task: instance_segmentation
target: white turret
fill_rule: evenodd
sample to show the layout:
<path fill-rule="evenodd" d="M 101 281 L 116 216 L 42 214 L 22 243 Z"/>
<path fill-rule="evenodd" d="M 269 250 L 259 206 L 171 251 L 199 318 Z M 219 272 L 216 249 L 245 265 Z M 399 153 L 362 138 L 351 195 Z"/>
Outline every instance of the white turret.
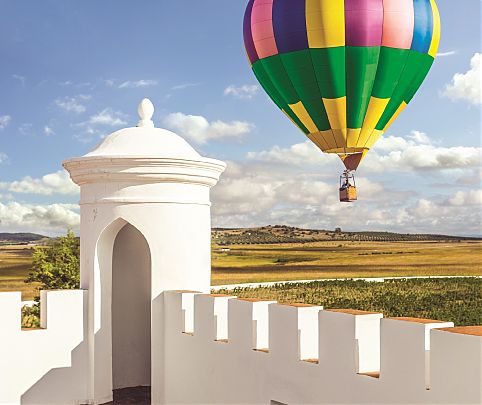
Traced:
<path fill-rule="evenodd" d="M 208 291 L 210 286 L 210 188 L 216 184 L 225 167 L 225 163 L 200 156 L 184 139 L 170 131 L 154 127 L 152 119 L 154 108 L 149 99 L 143 99 L 138 108 L 140 119 L 137 127 L 122 129 L 110 135 L 91 152 L 82 157 L 67 160 L 63 164 L 81 190 L 81 288 L 89 291 L 89 319 L 90 353 L 92 380 L 91 394 L 96 404 L 112 400 L 112 389 L 151 384 L 151 380 L 163 381 L 163 291 L 177 289 Z M 161 395 L 161 388 L 154 388 L 153 401 Z M 157 342 L 151 349 L 151 341 Z"/>

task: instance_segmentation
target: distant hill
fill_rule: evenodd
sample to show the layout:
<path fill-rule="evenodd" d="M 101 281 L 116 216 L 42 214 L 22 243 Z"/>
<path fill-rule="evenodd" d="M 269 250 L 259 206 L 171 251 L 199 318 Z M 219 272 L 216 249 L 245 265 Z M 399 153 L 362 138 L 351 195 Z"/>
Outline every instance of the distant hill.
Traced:
<path fill-rule="evenodd" d="M 47 237 L 39 234 L 31 233 L 0 233 L 0 244 L 26 244 L 35 242 L 39 242 L 44 239 L 47 239 Z"/>
<path fill-rule="evenodd" d="M 214 228 L 212 233 L 213 235 L 213 242 L 221 246 L 237 244 L 301 243 L 321 241 L 365 241 L 384 242 L 407 241 L 446 241 L 469 240 L 480 240 L 480 238 L 462 237 L 445 235 L 419 234 L 403 234 L 388 232 L 344 232 L 339 228 L 333 231 L 327 230 L 321 230 L 305 229 L 280 225 L 268 226 L 254 228 Z"/>
<path fill-rule="evenodd" d="M 469 240 L 481 240 L 482 238 L 431 234 L 406 234 L 387 232 L 370 232 L 366 231 L 354 232 L 344 232 L 340 229 L 333 230 L 324 230 L 306 229 L 281 225 L 268 226 L 249 228 L 213 228 L 212 233 L 213 242 L 221 246 L 240 244 L 265 244 L 288 243 L 302 243 L 322 241 L 368 241 L 379 242 L 412 241 L 446 241 Z M 39 234 L 31 233 L 0 233 L 0 245 L 38 243 L 48 242 L 50 238 Z"/>

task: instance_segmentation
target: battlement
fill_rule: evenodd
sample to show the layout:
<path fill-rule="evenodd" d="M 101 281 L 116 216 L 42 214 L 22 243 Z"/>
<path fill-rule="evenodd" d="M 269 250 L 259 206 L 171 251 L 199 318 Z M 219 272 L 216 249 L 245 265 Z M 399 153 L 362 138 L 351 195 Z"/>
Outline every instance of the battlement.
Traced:
<path fill-rule="evenodd" d="M 62 403 L 73 398 L 80 400 L 86 398 L 86 355 L 82 346 L 85 339 L 85 319 L 87 299 L 87 291 L 79 290 L 41 291 L 41 328 L 21 330 L 21 309 L 22 305 L 20 292 L 0 292 L 0 404 Z M 52 391 L 52 381 L 61 388 Z"/>
<path fill-rule="evenodd" d="M 353 310 L 324 309 L 317 306 L 280 304 L 276 302 L 241 299 L 232 296 L 173 291 L 165 293 L 166 345 L 166 366 L 169 371 L 166 384 L 166 403 L 269 403 L 273 401 L 285 403 L 479 403 L 482 398 L 480 391 L 482 342 L 482 327 L 454 328 L 452 322 L 412 318 L 384 318 L 382 314 Z"/>

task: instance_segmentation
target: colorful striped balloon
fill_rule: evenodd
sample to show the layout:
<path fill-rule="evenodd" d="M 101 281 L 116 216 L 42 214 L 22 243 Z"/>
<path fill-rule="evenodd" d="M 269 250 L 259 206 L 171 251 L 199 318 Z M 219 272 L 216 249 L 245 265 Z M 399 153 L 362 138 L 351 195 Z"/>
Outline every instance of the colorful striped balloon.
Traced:
<path fill-rule="evenodd" d="M 440 19 L 435 0 L 249 0 L 244 19 L 244 39 L 246 51 L 254 73 L 262 86 L 279 108 L 324 152 L 339 154 L 348 170 L 355 170 L 366 153 L 388 128 L 414 96 L 432 66 L 440 40 Z"/>

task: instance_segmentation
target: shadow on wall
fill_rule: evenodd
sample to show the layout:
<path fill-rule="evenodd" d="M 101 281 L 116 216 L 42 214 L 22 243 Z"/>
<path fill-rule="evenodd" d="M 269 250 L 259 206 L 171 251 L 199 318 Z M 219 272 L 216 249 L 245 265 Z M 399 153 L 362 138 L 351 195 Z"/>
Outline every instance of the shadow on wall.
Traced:
<path fill-rule="evenodd" d="M 99 339 L 106 345 L 105 350 L 112 353 L 111 370 L 103 370 L 112 376 L 112 385 L 113 389 L 151 385 L 151 255 L 147 241 L 137 228 L 123 220 L 119 219 L 106 228 L 98 241 L 99 262 L 99 281 L 108 282 L 110 278 L 111 286 L 95 285 L 100 290 L 105 291 L 106 286 L 113 293 L 111 302 L 106 301 L 107 294 L 103 294 L 100 315 L 104 316 L 111 311 L 112 315 L 111 322 L 112 332 L 111 339 L 106 340 L 110 332 L 100 320 L 93 322 L 95 337 L 92 341 Z M 83 340 L 71 353 L 71 367 L 52 368 L 21 396 L 21 404 L 83 403 L 94 394 L 88 392 L 89 377 L 90 373 L 88 364 L 89 354 L 89 339 L 87 318 L 88 312 L 87 299 L 84 299 L 83 315 L 68 314 L 60 311 L 63 317 L 79 319 L 83 316 Z M 35 350 L 42 351 L 42 346 L 40 342 L 35 346 Z M 35 363 L 36 359 L 34 356 L 24 364 Z M 44 333 L 48 331 L 43 330 L 21 333 Z M 99 327 L 95 328 L 97 322 Z"/>
<path fill-rule="evenodd" d="M 72 363 L 70 367 L 54 368 L 48 372 L 21 396 L 21 404 L 64 404 L 67 402 L 73 402 L 73 397 L 77 403 L 82 403 L 88 397 L 87 390 L 87 366 L 88 348 L 85 340 L 71 352 Z"/>

